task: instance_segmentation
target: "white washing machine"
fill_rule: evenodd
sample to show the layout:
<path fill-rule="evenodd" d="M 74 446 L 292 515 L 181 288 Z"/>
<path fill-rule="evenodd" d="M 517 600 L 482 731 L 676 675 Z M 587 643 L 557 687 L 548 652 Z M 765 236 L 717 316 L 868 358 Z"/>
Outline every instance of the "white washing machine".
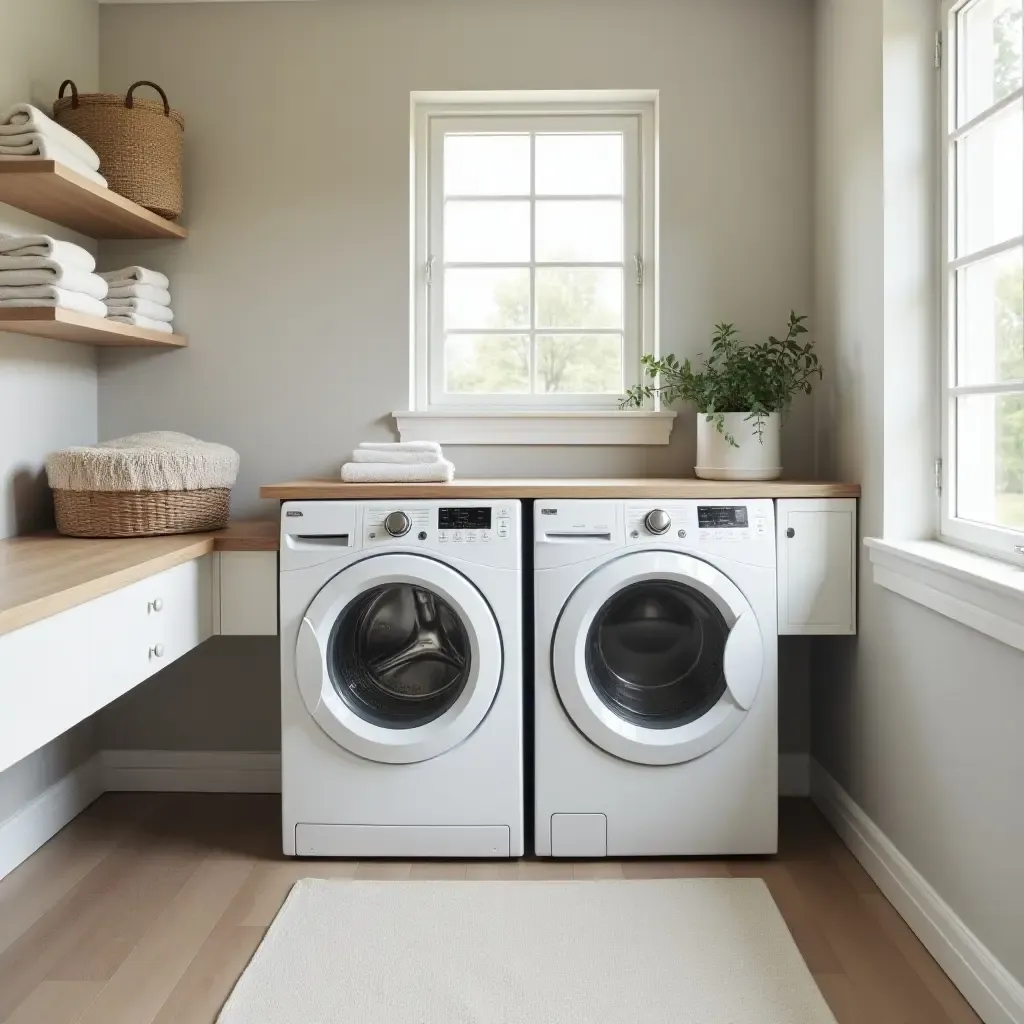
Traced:
<path fill-rule="evenodd" d="M 535 504 L 535 783 L 536 853 L 556 857 L 764 854 L 777 851 L 777 629 L 774 509 L 771 501 L 567 501 L 538 499 Z"/>
<path fill-rule="evenodd" d="M 352 857 L 509 857 L 523 854 L 523 758 L 521 510 L 518 501 L 483 502 L 388 502 L 294 501 L 282 506 L 280 565 L 283 842 L 285 854 Z"/>

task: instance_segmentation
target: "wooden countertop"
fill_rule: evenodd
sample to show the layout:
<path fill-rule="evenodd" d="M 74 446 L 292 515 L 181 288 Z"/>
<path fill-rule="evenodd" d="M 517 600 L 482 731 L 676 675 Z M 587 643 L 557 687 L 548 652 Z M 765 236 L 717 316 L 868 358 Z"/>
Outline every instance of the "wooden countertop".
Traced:
<path fill-rule="evenodd" d="M 178 565 L 216 551 L 277 551 L 279 530 L 277 521 L 236 522 L 223 531 L 144 538 L 99 540 L 71 538 L 49 533 L 0 540 L 0 634 L 6 633 L 104 595 Z"/>
<path fill-rule="evenodd" d="M 392 498 L 415 499 L 479 498 L 667 498 L 671 499 L 752 498 L 856 498 L 860 496 L 860 485 L 847 483 L 779 480 L 759 482 L 712 481 L 687 478 L 601 479 L 530 478 L 526 479 L 466 479 L 448 483 L 417 484 L 403 483 L 344 483 L 336 478 L 300 480 L 264 486 L 259 491 L 262 498 L 286 500 L 317 499 L 377 499 Z"/>

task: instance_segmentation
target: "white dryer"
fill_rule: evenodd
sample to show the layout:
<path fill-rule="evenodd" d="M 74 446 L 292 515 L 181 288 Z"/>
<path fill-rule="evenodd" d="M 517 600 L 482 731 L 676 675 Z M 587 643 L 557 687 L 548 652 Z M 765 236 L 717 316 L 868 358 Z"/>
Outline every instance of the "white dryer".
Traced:
<path fill-rule="evenodd" d="M 509 857 L 523 854 L 523 775 L 521 507 L 514 501 L 488 503 L 454 500 L 445 502 L 294 501 L 282 506 L 280 568 L 283 845 L 285 854 L 356 857 Z"/>
<path fill-rule="evenodd" d="M 535 829 L 537 854 L 558 857 L 761 854 L 777 851 L 777 629 L 774 509 L 771 501 L 567 501 L 538 499 L 535 504 L 534 560 L 535 644 Z"/>

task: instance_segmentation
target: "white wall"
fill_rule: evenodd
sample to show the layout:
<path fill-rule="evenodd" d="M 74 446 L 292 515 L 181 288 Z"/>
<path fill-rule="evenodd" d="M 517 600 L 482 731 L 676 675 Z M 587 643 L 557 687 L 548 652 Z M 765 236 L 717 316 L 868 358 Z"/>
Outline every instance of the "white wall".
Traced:
<path fill-rule="evenodd" d="M 0 337 L 0 539 L 52 524 L 52 505 L 42 465 L 47 453 L 62 446 L 96 443 L 97 437 L 97 386 L 95 353 L 91 348 L 2 333 Z M 17 40 L 17 45 L 5 45 L 0 65 L 0 111 L 17 102 L 30 101 L 47 111 L 63 78 L 72 77 L 83 91 L 98 87 L 98 8 L 93 0 L 0 0 L 0 40 Z M 0 775 L 0 823 L 91 753 L 91 722 L 59 739 Z M 0 204 L 0 233 L 40 231 L 91 245 L 71 233 Z"/>
<path fill-rule="evenodd" d="M 816 316 L 827 362 L 837 370 L 817 405 L 820 473 L 862 482 L 861 526 L 864 536 L 923 536 L 934 518 L 934 497 L 927 492 L 931 458 L 938 436 L 931 392 L 935 379 L 936 335 L 928 309 L 934 309 L 934 235 L 922 208 L 936 148 L 920 127 L 922 103 L 934 102 L 937 83 L 931 53 L 936 11 L 934 0 L 819 0 L 817 34 L 817 187 Z M 847 791 L 1013 976 L 1024 981 L 1024 947 L 1020 895 L 1024 890 L 1024 804 L 1020 790 L 1024 767 L 1020 728 L 1024 718 L 1024 655 L 872 584 L 868 559 L 862 555 L 859 636 L 854 640 L 816 643 L 812 668 L 812 754 Z"/>
<path fill-rule="evenodd" d="M 258 484 L 302 474 L 332 473 L 358 440 L 392 436 L 390 413 L 408 401 L 409 91 L 415 90 L 533 88 L 656 88 L 661 90 L 661 259 L 663 347 L 683 355 L 704 347 L 716 320 L 734 320 L 751 336 L 780 330 L 791 307 L 807 311 L 811 300 L 812 0 L 387 0 L 342 3 L 106 6 L 101 11 L 101 76 L 104 89 L 121 90 L 138 77 L 156 80 L 186 116 L 186 244 L 103 245 L 104 259 L 142 258 L 170 272 L 179 323 L 192 339 L 189 351 L 171 354 L 105 353 L 101 360 L 100 425 L 103 436 L 158 426 L 185 430 L 236 446 L 243 456 L 235 512 L 256 513 Z M 687 415 L 669 448 L 455 449 L 462 475 L 691 475 L 694 425 Z M 787 428 L 787 469 L 796 476 L 811 471 L 810 402 L 804 402 Z"/>

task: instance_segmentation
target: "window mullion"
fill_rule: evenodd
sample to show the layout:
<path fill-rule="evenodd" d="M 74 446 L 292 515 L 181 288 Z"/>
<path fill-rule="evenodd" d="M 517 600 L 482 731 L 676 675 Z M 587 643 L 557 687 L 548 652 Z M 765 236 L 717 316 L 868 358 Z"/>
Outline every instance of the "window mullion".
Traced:
<path fill-rule="evenodd" d="M 530 136 L 530 390 L 533 395 L 537 395 L 537 377 L 538 351 L 536 327 L 536 133 L 531 131 Z"/>

